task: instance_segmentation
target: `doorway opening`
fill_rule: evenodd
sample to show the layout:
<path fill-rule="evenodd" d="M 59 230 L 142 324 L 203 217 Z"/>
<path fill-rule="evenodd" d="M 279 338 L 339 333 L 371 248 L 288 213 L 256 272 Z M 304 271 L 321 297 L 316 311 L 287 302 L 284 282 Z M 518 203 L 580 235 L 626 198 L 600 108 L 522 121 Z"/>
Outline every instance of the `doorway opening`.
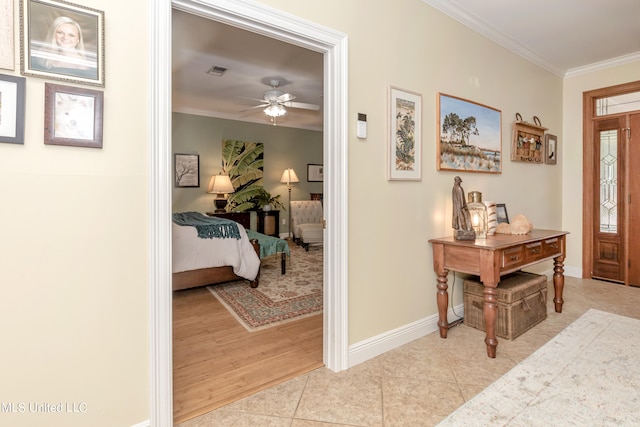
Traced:
<path fill-rule="evenodd" d="M 324 201 L 327 226 L 325 233 L 325 247 L 332 247 L 330 254 L 325 249 L 323 316 L 323 360 L 326 367 L 334 371 L 340 371 L 348 368 L 347 267 L 348 206 L 347 191 L 348 164 L 347 135 L 347 39 L 345 35 L 297 18 L 262 5 L 234 0 L 216 0 L 214 5 L 206 1 L 160 0 L 149 4 L 150 49 L 149 88 L 149 185 L 147 193 L 149 198 L 149 262 L 150 418 L 151 424 L 157 426 L 171 426 L 173 417 L 172 391 L 171 262 L 171 190 L 172 186 L 171 119 L 171 11 L 173 7 L 276 38 L 324 53 L 325 86 L 324 91 L 325 113 L 323 137 L 324 178 L 328 196 Z"/>

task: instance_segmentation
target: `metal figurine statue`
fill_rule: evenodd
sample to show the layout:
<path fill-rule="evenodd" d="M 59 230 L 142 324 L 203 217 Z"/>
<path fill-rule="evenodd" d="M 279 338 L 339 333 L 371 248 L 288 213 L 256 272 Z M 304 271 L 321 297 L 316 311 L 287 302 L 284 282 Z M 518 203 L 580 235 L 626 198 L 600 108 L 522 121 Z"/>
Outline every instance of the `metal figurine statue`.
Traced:
<path fill-rule="evenodd" d="M 475 240 L 476 235 L 472 225 L 464 191 L 460 184 L 463 180 L 457 175 L 454 179 L 454 185 L 452 191 L 453 209 L 452 222 L 452 226 L 454 230 L 454 238 L 457 240 Z"/>

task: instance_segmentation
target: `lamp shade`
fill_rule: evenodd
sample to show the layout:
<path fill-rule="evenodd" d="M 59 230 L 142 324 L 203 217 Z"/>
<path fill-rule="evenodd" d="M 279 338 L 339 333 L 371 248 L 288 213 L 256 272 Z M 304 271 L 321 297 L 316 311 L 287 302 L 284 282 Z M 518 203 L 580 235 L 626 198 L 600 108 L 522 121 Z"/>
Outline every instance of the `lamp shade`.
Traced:
<path fill-rule="evenodd" d="M 220 174 L 218 175 L 213 175 L 210 180 L 207 190 L 207 193 L 226 194 L 235 192 L 229 176 L 227 175 Z"/>
<path fill-rule="evenodd" d="M 293 168 L 289 168 L 284 171 L 280 180 L 281 183 L 290 184 L 299 182 L 299 179 L 296 173 Z"/>

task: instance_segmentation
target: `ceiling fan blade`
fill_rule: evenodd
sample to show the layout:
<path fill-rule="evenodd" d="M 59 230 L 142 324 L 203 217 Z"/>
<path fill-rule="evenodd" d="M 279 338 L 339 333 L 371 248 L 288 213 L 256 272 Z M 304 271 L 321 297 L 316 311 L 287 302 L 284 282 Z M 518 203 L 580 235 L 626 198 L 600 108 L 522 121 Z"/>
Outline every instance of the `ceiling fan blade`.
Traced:
<path fill-rule="evenodd" d="M 249 111 L 256 109 L 263 109 L 267 107 L 269 105 L 267 104 L 264 104 L 260 105 L 254 106 L 244 110 L 239 111 L 239 113 L 241 113 Z"/>
<path fill-rule="evenodd" d="M 320 110 L 320 106 L 319 105 L 306 103 L 294 102 L 288 101 L 290 102 L 285 102 L 282 104 L 286 107 L 287 107 L 312 110 L 316 111 Z"/>
<path fill-rule="evenodd" d="M 296 98 L 296 97 L 288 93 L 285 93 L 277 97 L 277 101 L 281 103 L 287 102 L 291 101 Z"/>
<path fill-rule="evenodd" d="M 249 100 L 253 100 L 252 101 L 264 103 L 266 105 L 270 104 L 269 103 L 269 101 L 264 99 L 253 98 L 241 96 L 241 97 L 238 98 Z"/>

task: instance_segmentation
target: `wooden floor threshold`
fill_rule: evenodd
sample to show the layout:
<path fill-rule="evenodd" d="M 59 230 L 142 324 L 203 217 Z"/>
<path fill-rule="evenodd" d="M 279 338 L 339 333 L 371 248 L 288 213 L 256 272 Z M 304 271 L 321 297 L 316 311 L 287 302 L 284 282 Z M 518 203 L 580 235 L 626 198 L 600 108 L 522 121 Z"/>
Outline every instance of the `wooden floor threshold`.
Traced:
<path fill-rule="evenodd" d="M 242 391 L 236 395 L 228 395 L 223 399 L 214 402 L 210 402 L 206 405 L 188 413 L 181 413 L 179 417 L 174 417 L 174 424 L 178 424 L 184 422 L 212 411 L 262 391 L 320 368 L 325 366 L 322 362 L 303 367 L 295 371 L 287 372 L 287 374 L 273 380 Z"/>

